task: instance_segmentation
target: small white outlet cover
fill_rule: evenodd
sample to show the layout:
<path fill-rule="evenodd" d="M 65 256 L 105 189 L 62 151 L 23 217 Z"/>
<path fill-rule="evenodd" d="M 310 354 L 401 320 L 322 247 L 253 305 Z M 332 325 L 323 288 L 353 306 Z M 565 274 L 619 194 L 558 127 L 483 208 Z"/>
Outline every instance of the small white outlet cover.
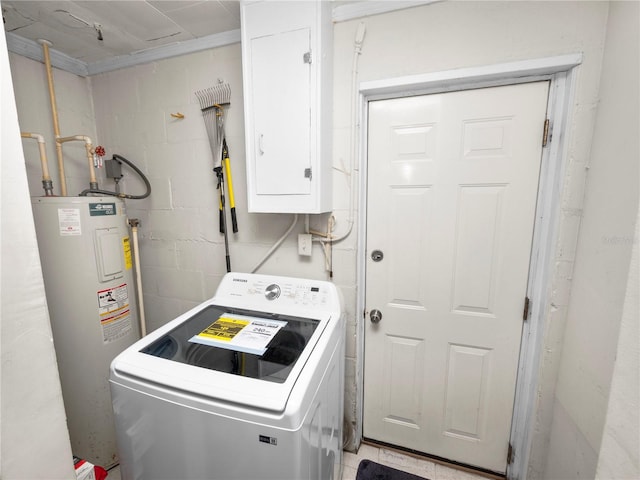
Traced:
<path fill-rule="evenodd" d="M 299 255 L 304 256 L 311 256 L 312 250 L 312 238 L 311 234 L 298 234 L 298 251 Z"/>

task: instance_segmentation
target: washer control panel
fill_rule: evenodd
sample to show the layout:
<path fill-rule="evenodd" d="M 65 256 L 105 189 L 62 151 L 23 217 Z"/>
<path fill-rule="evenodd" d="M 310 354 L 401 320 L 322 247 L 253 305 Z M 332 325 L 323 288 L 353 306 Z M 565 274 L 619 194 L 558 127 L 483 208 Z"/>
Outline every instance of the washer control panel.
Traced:
<path fill-rule="evenodd" d="M 218 289 L 216 297 L 227 296 L 234 298 L 242 297 L 246 300 L 255 303 L 265 302 L 270 305 L 310 306 L 325 307 L 333 305 L 337 300 L 335 286 L 329 282 L 283 277 L 275 277 L 260 275 L 236 274 L 231 273 L 224 277 Z"/>
<path fill-rule="evenodd" d="M 263 295 L 265 299 L 271 302 L 278 300 L 281 302 L 296 305 L 325 305 L 327 301 L 328 293 L 320 284 L 314 285 L 306 282 L 302 283 L 271 283 L 268 281 L 254 281 L 249 284 L 247 290 L 247 294 L 251 296 L 258 295 Z"/>

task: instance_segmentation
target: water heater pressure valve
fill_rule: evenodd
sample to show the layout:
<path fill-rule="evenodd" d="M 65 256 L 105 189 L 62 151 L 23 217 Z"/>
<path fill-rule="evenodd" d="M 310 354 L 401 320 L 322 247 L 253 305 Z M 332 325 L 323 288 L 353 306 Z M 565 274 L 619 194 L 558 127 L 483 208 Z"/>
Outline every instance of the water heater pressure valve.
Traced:
<path fill-rule="evenodd" d="M 105 151 L 104 147 L 100 146 L 96 146 L 94 150 L 94 167 L 97 168 L 101 168 L 103 164 L 103 158 L 106 152 Z"/>

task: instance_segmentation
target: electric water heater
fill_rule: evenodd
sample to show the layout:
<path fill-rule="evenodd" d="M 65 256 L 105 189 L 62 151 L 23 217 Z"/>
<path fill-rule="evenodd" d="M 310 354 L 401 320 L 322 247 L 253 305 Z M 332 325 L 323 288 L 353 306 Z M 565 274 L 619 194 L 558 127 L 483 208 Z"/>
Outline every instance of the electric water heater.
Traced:
<path fill-rule="evenodd" d="M 32 204 L 46 293 L 73 454 L 107 468 L 118 462 L 108 377 L 110 364 L 114 357 L 140 337 L 131 245 L 124 202 L 116 197 L 33 197 Z"/>

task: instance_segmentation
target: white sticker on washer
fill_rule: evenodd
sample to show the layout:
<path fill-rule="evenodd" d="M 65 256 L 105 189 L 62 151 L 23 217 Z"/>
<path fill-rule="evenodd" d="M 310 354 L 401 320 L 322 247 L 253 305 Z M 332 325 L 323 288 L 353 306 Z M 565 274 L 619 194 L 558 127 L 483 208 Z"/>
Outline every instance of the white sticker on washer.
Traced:
<path fill-rule="evenodd" d="M 263 355 L 266 351 L 270 341 L 288 322 L 279 320 L 275 320 L 224 313 L 218 319 L 197 335 L 193 336 L 189 341 L 195 343 L 224 348 L 257 355 Z"/>

